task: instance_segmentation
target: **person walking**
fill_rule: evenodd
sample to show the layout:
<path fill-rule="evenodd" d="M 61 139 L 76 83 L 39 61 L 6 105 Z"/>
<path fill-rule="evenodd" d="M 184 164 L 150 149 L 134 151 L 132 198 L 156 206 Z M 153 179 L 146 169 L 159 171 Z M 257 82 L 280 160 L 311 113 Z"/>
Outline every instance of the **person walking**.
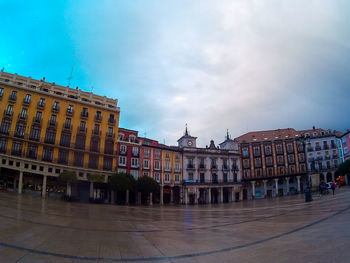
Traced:
<path fill-rule="evenodd" d="M 334 196 L 335 192 L 336 185 L 334 181 L 332 181 L 331 187 L 333 192 L 333 194 Z"/>

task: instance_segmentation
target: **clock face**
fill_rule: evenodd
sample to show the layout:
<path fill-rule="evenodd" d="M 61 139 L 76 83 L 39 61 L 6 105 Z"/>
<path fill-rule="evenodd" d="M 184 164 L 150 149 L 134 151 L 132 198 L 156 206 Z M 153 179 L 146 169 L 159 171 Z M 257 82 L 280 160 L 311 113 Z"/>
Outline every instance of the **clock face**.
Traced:
<path fill-rule="evenodd" d="M 187 142 L 188 146 L 192 146 L 193 142 L 192 144 L 192 141 L 189 141 Z"/>

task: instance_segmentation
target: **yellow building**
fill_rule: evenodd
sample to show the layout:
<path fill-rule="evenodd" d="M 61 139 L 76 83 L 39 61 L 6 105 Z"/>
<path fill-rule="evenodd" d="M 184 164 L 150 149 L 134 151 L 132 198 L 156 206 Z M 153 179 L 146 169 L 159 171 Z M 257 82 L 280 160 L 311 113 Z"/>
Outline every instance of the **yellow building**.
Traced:
<path fill-rule="evenodd" d="M 180 148 L 176 147 L 169 146 L 163 145 L 158 145 L 162 150 L 162 169 L 161 184 L 163 187 L 163 197 L 161 195 L 161 202 L 163 198 L 163 203 L 181 203 L 180 197 L 181 195 L 180 190 L 181 192 L 182 176 L 182 154 Z"/>
<path fill-rule="evenodd" d="M 7 183 L 3 180 L 13 177 L 13 189 L 18 185 L 18 192 L 22 193 L 22 184 L 26 184 L 26 178 L 33 184 L 41 184 L 43 198 L 46 194 L 46 184 L 53 182 L 63 170 L 71 170 L 76 172 L 79 180 L 86 181 L 90 174 L 99 174 L 104 176 L 105 180 L 115 172 L 116 162 L 117 139 L 120 109 L 117 105 L 118 100 L 108 98 L 79 90 L 61 86 L 41 80 L 36 80 L 14 74 L 0 72 L 0 111 L 2 115 L 0 126 L 0 157 L 2 180 L 0 179 L 2 185 Z"/>

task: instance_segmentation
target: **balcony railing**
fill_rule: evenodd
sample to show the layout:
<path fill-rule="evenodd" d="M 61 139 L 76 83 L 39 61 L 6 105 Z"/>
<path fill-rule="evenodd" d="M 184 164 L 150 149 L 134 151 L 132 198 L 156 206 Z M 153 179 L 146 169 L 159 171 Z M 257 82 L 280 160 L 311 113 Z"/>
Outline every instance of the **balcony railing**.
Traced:
<path fill-rule="evenodd" d="M 64 130 L 71 131 L 73 128 L 73 126 L 74 125 L 70 124 L 65 123 L 63 127 Z"/>
<path fill-rule="evenodd" d="M 321 146 L 316 146 L 315 149 L 316 151 L 320 151 L 322 149 Z"/>
<path fill-rule="evenodd" d="M 212 164 L 211 167 L 212 170 L 217 170 L 218 168 L 219 167 L 215 164 Z"/>
<path fill-rule="evenodd" d="M 18 119 L 23 120 L 25 121 L 27 118 L 27 114 L 22 114 L 21 112 L 18 116 Z"/>
<path fill-rule="evenodd" d="M 87 129 L 87 128 L 82 126 L 78 126 L 80 127 L 77 127 L 77 133 L 85 133 L 86 135 Z"/>
<path fill-rule="evenodd" d="M 195 169 L 195 168 L 194 164 L 188 164 L 187 167 L 187 169 Z"/>
<path fill-rule="evenodd" d="M 12 117 L 13 113 L 13 111 L 4 110 L 4 116 L 11 117 Z"/>
<path fill-rule="evenodd" d="M 31 100 L 30 99 L 28 100 L 29 99 L 24 99 L 23 101 L 23 105 L 28 106 L 30 104 Z"/>
<path fill-rule="evenodd" d="M 87 119 L 89 115 L 88 112 L 83 112 L 85 111 L 81 112 L 80 117 L 84 119 Z"/>
<path fill-rule="evenodd" d="M 127 150 L 119 150 L 119 153 L 123 155 L 126 155 L 127 154 Z"/>
<path fill-rule="evenodd" d="M 132 151 L 132 156 L 134 157 L 138 157 L 139 156 L 139 152 L 137 151 L 138 152 Z"/>
<path fill-rule="evenodd" d="M 93 129 L 92 131 L 92 135 L 101 136 L 101 131 L 96 129 Z"/>
<path fill-rule="evenodd" d="M 307 152 L 313 152 L 315 150 L 311 147 L 308 147 L 307 150 Z"/>
<path fill-rule="evenodd" d="M 257 157 L 261 156 L 261 153 L 259 152 L 254 152 L 254 156 Z"/>
<path fill-rule="evenodd" d="M 49 120 L 48 122 L 48 126 L 53 128 L 57 128 L 57 124 L 56 120 Z"/>
<path fill-rule="evenodd" d="M 74 112 L 74 110 L 72 109 L 67 109 L 66 112 L 67 115 L 72 116 L 73 116 Z"/>
<path fill-rule="evenodd" d="M 110 132 L 106 132 L 106 137 L 113 138 L 115 138 L 115 134 Z"/>
<path fill-rule="evenodd" d="M 53 112 L 59 112 L 59 106 L 53 106 L 52 109 Z"/>
<path fill-rule="evenodd" d="M 324 147 L 324 150 L 328 150 L 329 148 L 329 146 L 328 145 L 324 145 L 323 149 Z"/>
<path fill-rule="evenodd" d="M 226 164 L 223 165 L 223 170 L 229 170 L 229 166 Z"/>
<path fill-rule="evenodd" d="M 336 144 L 332 144 L 331 147 L 332 149 L 336 149 L 337 148 Z"/>
<path fill-rule="evenodd" d="M 45 102 L 41 102 L 39 101 L 37 105 L 37 106 L 39 109 L 43 109 L 45 106 Z"/>
<path fill-rule="evenodd" d="M 113 119 L 109 118 L 108 120 L 108 124 L 114 125 L 115 123 L 115 119 Z"/>
<path fill-rule="evenodd" d="M 42 118 L 37 117 L 33 117 L 33 123 L 41 124 Z"/>
<path fill-rule="evenodd" d="M 17 98 L 17 95 L 12 95 L 12 93 L 9 97 L 9 101 L 14 102 L 16 102 Z"/>
<path fill-rule="evenodd" d="M 95 115 L 95 121 L 101 122 L 102 120 L 102 116 L 100 115 Z"/>

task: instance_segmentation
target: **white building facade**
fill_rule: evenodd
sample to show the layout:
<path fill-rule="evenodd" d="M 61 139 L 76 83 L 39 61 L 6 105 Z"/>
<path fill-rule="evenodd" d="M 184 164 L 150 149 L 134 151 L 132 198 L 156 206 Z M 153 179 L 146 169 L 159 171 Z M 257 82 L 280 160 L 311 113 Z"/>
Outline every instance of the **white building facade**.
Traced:
<path fill-rule="evenodd" d="M 210 141 L 210 146 L 205 148 L 196 148 L 196 137 L 190 136 L 186 128 L 185 135 L 178 140 L 178 146 L 182 149 L 183 157 L 183 175 L 182 200 L 184 204 L 199 204 L 222 203 L 242 200 L 240 157 L 237 143 L 236 143 L 227 136 L 225 141 L 219 147 L 215 146 L 214 141 Z"/>

